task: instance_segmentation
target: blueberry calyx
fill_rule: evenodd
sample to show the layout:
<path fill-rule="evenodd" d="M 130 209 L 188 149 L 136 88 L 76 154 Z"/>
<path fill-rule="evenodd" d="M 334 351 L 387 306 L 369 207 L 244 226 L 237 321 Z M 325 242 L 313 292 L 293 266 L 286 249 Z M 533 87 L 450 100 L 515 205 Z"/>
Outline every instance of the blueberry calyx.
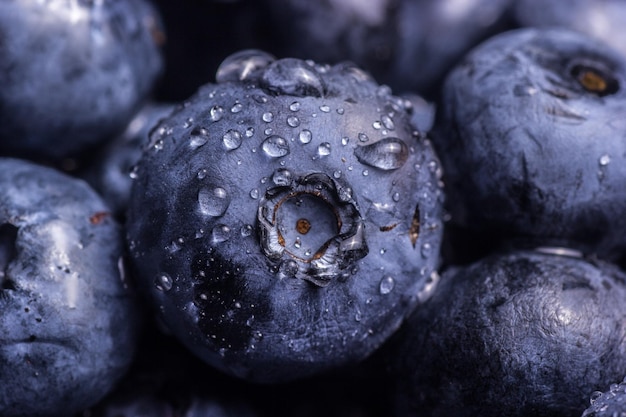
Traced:
<path fill-rule="evenodd" d="M 619 82 L 605 71 L 594 66 L 583 64 L 575 64 L 570 71 L 571 74 L 585 91 L 595 94 L 601 97 L 617 93 L 619 89 Z"/>
<path fill-rule="evenodd" d="M 307 280 L 319 287 L 326 287 L 333 278 L 342 277 L 342 271 L 368 254 L 368 246 L 365 238 L 364 221 L 352 196 L 352 190 L 342 185 L 323 173 L 315 173 L 295 177 L 289 170 L 281 169 L 276 172 L 274 178 L 283 178 L 284 182 L 274 181 L 280 185 L 268 188 L 259 205 L 257 215 L 260 244 L 265 255 L 271 260 L 279 263 L 279 271 L 284 275 Z"/>

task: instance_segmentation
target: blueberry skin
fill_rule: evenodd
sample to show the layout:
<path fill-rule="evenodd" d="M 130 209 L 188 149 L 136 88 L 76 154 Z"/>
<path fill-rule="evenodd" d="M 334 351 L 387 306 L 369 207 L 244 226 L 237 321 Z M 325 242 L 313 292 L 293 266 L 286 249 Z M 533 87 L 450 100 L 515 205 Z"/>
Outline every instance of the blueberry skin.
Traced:
<path fill-rule="evenodd" d="M 0 3 L 0 36 L 3 45 L 0 49 L 0 120 L 0 154 L 34 159 L 53 160 L 75 155 L 122 131 L 135 112 L 151 92 L 163 68 L 160 46 L 164 38 L 159 15 L 147 0 L 82 2 L 21 0 Z"/>
<path fill-rule="evenodd" d="M 362 360 L 376 350 L 396 329 L 429 289 L 438 264 L 443 223 L 440 163 L 428 139 L 420 135 L 411 124 L 411 102 L 393 96 L 387 87 L 377 85 L 368 74 L 350 64 L 329 66 L 292 58 L 276 59 L 265 52 L 245 50 L 226 58 L 217 72 L 216 83 L 207 84 L 155 128 L 138 164 L 127 215 L 127 241 L 138 280 L 164 323 L 189 348 L 208 363 L 229 374 L 259 383 L 285 382 Z"/>
<path fill-rule="evenodd" d="M 80 174 L 102 197 L 109 206 L 116 217 L 122 222 L 126 212 L 132 184 L 133 169 L 141 155 L 143 147 L 148 140 L 148 136 L 151 130 L 160 120 L 168 115 L 174 108 L 176 104 L 150 101 L 139 110 L 127 126 L 124 132 L 105 144 L 96 157 L 87 167 L 85 172 Z"/>
<path fill-rule="evenodd" d="M 622 416 L 626 410 L 626 378 L 620 383 L 615 383 L 611 384 L 607 391 L 597 391 L 592 394 L 590 400 L 590 405 L 583 413 L 581 417 L 609 417 Z"/>
<path fill-rule="evenodd" d="M 622 377 L 626 364 L 626 304 L 626 275 L 613 265 L 580 257 L 580 253 L 570 249 L 545 248 L 540 250 L 516 250 L 505 253 L 496 253 L 465 266 L 451 267 L 443 271 L 439 285 L 433 296 L 408 319 L 404 328 L 396 334 L 386 354 L 397 385 L 395 403 L 397 416 L 579 416 L 588 404 L 591 393 Z"/>
<path fill-rule="evenodd" d="M 134 292 L 128 288 L 123 271 L 123 236 L 121 227 L 113 220 L 108 208 L 96 193 L 84 182 L 52 169 L 21 160 L 1 158 L 0 166 L 0 335 L 0 415 L 8 417 L 19 416 L 68 416 L 91 405 L 107 394 L 126 371 L 134 354 L 136 334 L 140 319 Z"/>
<path fill-rule="evenodd" d="M 518 0 L 513 3 L 512 12 L 513 18 L 517 24 L 523 27 L 536 27 L 540 28 L 551 27 L 561 27 L 578 31 L 599 39 L 619 51 L 622 55 L 626 55 L 626 32 L 623 26 L 626 16 L 626 4 L 619 0 L 588 1 L 584 0 L 558 0 L 547 3 L 536 0 Z"/>
<path fill-rule="evenodd" d="M 474 49 L 452 72 L 447 79 L 438 106 L 437 117 L 431 135 L 442 161 L 452 222 L 492 240 L 503 236 L 542 241 L 553 240 L 556 245 L 576 245 L 581 250 L 614 260 L 626 249 L 626 201 L 623 184 L 626 177 L 626 125 L 622 116 L 626 110 L 626 60 L 615 51 L 590 37 L 563 29 L 544 29 L 524 28 L 495 36 Z"/>
<path fill-rule="evenodd" d="M 508 27 L 507 14 L 511 0 L 478 0 L 464 1 L 461 6 L 453 1 L 427 0 L 393 0 L 345 1 L 331 0 L 312 2 L 305 0 L 266 0 L 270 20 L 276 40 L 272 50 L 284 55 L 312 59 L 322 62 L 337 63 L 347 59 L 372 73 L 379 82 L 387 84 L 397 93 L 414 92 L 429 98 L 435 96 L 445 75 L 469 49 L 488 37 Z"/>

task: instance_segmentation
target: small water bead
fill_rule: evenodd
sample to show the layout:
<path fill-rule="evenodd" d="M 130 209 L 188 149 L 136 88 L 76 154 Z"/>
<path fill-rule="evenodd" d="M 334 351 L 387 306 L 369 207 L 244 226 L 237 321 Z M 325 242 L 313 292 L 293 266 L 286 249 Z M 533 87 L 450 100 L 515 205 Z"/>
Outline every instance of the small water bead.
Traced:
<path fill-rule="evenodd" d="M 607 166 L 611 161 L 611 159 L 609 155 L 607 154 L 603 154 L 599 159 L 599 165 L 602 166 Z"/>
<path fill-rule="evenodd" d="M 217 122 L 223 118 L 224 112 L 223 108 L 220 106 L 216 105 L 211 108 L 209 112 L 210 114 L 210 118 L 213 122 Z"/>
<path fill-rule="evenodd" d="M 166 292 L 170 290 L 173 286 L 173 281 L 171 277 L 167 274 L 165 273 L 161 273 L 156 277 L 155 282 L 155 288 L 160 291 Z"/>
<path fill-rule="evenodd" d="M 400 194 L 396 192 L 392 195 L 392 199 L 394 202 L 398 202 L 400 199 Z"/>
<path fill-rule="evenodd" d="M 300 102 L 297 102 L 297 101 L 290 104 L 289 109 L 294 112 L 296 112 L 300 110 L 301 106 Z"/>
<path fill-rule="evenodd" d="M 364 171 L 363 169 L 362 175 L 364 176 L 368 176 L 369 174 L 369 170 L 365 169 Z"/>
<path fill-rule="evenodd" d="M 241 103 L 237 102 L 231 108 L 231 113 L 238 113 L 242 111 L 243 107 L 243 106 Z"/>
<path fill-rule="evenodd" d="M 248 127 L 245 132 L 245 136 L 248 138 L 252 137 L 253 136 L 255 131 L 253 127 Z"/>
<path fill-rule="evenodd" d="M 322 105 L 318 108 L 323 112 L 326 113 L 330 112 L 330 107 L 327 105 Z"/>
<path fill-rule="evenodd" d="M 382 123 L 380 121 L 376 121 L 372 123 L 372 127 L 377 130 L 380 130 L 382 127 Z"/>
<path fill-rule="evenodd" d="M 287 118 L 287 122 L 288 126 L 293 127 L 298 127 L 300 124 L 300 120 L 295 116 L 290 116 Z"/>
<path fill-rule="evenodd" d="M 599 391 L 595 391 L 591 394 L 590 399 L 590 404 L 592 404 L 592 405 L 599 399 L 603 396 L 603 392 Z"/>
<path fill-rule="evenodd" d="M 191 131 L 190 136 L 189 145 L 191 149 L 196 149 L 204 145 L 208 142 L 208 131 L 205 129 L 196 127 Z"/>
<path fill-rule="evenodd" d="M 331 144 L 328 142 L 323 142 L 318 146 L 318 150 L 317 151 L 319 156 L 328 156 L 331 152 Z"/>
<path fill-rule="evenodd" d="M 200 179 L 204 179 L 206 176 L 208 172 L 207 169 L 206 169 L 202 168 L 204 169 L 199 170 L 197 174 L 197 178 Z"/>
<path fill-rule="evenodd" d="M 293 180 L 293 176 L 291 172 L 287 169 L 282 168 L 276 170 L 273 175 L 272 178 L 273 183 L 278 186 L 290 186 Z"/>
<path fill-rule="evenodd" d="M 260 95 L 256 94 L 258 95 L 253 95 L 252 97 L 257 103 L 262 104 L 263 104 L 267 103 L 268 99 L 265 95 Z"/>
<path fill-rule="evenodd" d="M 234 150 L 240 147 L 242 143 L 242 136 L 240 132 L 232 129 L 227 131 L 224 135 L 222 139 L 224 145 L 227 150 Z"/>
<path fill-rule="evenodd" d="M 349 141 L 349 138 L 347 137 L 343 137 L 342 136 L 341 141 L 342 146 L 344 146 L 348 145 Z"/>
<path fill-rule="evenodd" d="M 382 125 L 387 129 L 389 130 L 393 130 L 395 129 L 395 125 L 393 121 L 390 116 L 386 115 L 382 115 L 381 118 Z"/>
<path fill-rule="evenodd" d="M 246 224 L 242 226 L 240 230 L 240 233 L 242 237 L 248 237 L 252 235 L 253 231 L 253 226 L 249 224 Z"/>
<path fill-rule="evenodd" d="M 395 286 L 395 281 L 393 277 L 391 276 L 384 276 L 380 282 L 379 287 L 379 291 L 381 295 L 385 295 L 390 293 L 394 288 Z"/>
<path fill-rule="evenodd" d="M 256 188 L 255 188 L 251 190 L 249 194 L 252 199 L 258 199 L 259 195 L 259 190 Z"/>
<path fill-rule="evenodd" d="M 290 278 L 295 277 L 298 272 L 299 268 L 297 262 L 293 260 L 288 260 L 281 262 L 281 263 L 278 271 L 280 276 L 284 277 L 288 277 Z"/>
<path fill-rule="evenodd" d="M 408 158 L 409 154 L 408 147 L 401 139 L 397 138 L 389 137 L 380 140 L 369 145 L 356 147 L 354 153 L 357 158 L 361 163 L 384 170 L 394 170 L 402 167 Z"/>
<path fill-rule="evenodd" d="M 264 86 L 272 91 L 288 95 L 301 97 L 308 96 L 322 97 L 324 94 L 324 83 L 316 69 L 299 59 L 291 58 L 285 58 L 276 61 L 270 64 L 263 73 L 261 81 Z"/>
<path fill-rule="evenodd" d="M 201 213 L 209 216 L 216 217 L 222 216 L 226 211 L 230 203 L 230 198 L 226 190 L 221 187 L 204 187 L 199 190 L 198 195 L 198 201 Z"/>
<path fill-rule="evenodd" d="M 277 135 L 273 135 L 266 138 L 263 142 L 261 146 L 264 153 L 268 156 L 274 158 L 282 157 L 288 155 L 290 151 L 289 144 L 283 137 Z"/>
<path fill-rule="evenodd" d="M 344 108 L 339 108 L 336 110 L 337 114 L 342 115 L 346 112 L 345 111 Z"/>
<path fill-rule="evenodd" d="M 153 146 L 154 150 L 159 151 L 163 149 L 164 145 L 164 143 L 162 139 L 158 139 L 158 140 L 154 142 Z"/>
<path fill-rule="evenodd" d="M 299 135 L 299 139 L 301 143 L 306 144 L 310 143 L 312 140 L 312 133 L 310 130 L 306 129 L 305 129 L 301 131 Z"/>
<path fill-rule="evenodd" d="M 222 224 L 218 224 L 212 229 L 211 234 L 211 241 L 214 243 L 221 243 L 227 241 L 230 237 L 231 229 L 226 225 Z"/>
<path fill-rule="evenodd" d="M 262 120 L 267 123 L 272 122 L 274 118 L 274 116 L 272 112 L 264 112 L 262 116 Z"/>
<path fill-rule="evenodd" d="M 194 119 L 191 117 L 190 116 L 183 124 L 183 128 L 186 129 L 190 127 L 193 123 Z"/>
<path fill-rule="evenodd" d="M 333 172 L 333 176 L 336 180 L 337 179 L 341 178 L 342 174 L 342 171 L 341 170 L 337 170 Z"/>
<path fill-rule="evenodd" d="M 364 133 L 359 133 L 358 136 L 359 141 L 362 142 L 367 142 L 369 139 L 368 135 Z"/>
<path fill-rule="evenodd" d="M 273 129 L 270 127 L 269 127 L 265 129 L 264 132 L 265 135 L 268 136 L 272 134 L 273 134 Z"/>
<path fill-rule="evenodd" d="M 424 243 L 421 248 L 421 253 L 422 257 L 427 258 L 431 255 L 432 251 L 432 247 L 430 243 Z"/>
<path fill-rule="evenodd" d="M 139 169 L 137 165 L 133 165 L 130 170 L 128 175 L 132 180 L 137 179 L 139 175 L 138 170 L 139 172 Z"/>

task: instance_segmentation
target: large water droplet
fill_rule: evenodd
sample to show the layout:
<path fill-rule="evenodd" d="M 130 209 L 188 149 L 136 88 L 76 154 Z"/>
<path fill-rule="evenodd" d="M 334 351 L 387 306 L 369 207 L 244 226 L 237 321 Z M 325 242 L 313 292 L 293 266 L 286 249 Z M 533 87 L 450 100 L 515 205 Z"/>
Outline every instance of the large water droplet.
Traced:
<path fill-rule="evenodd" d="M 407 145 L 401 139 L 397 138 L 389 137 L 380 140 L 372 144 L 355 148 L 354 153 L 357 158 L 361 163 L 384 170 L 394 170 L 402 167 L 408 158 L 409 152 Z"/>
<path fill-rule="evenodd" d="M 227 150 L 234 150 L 240 147 L 242 143 L 242 136 L 240 132 L 236 130 L 228 130 L 224 135 L 222 139 L 224 145 Z"/>
<path fill-rule="evenodd" d="M 306 129 L 305 129 L 301 131 L 299 135 L 299 139 L 301 143 L 306 144 L 310 143 L 312 139 L 312 133 L 310 130 Z"/>
<path fill-rule="evenodd" d="M 287 95 L 300 96 L 312 96 L 319 97 L 323 96 L 325 88 L 322 79 L 315 69 L 302 60 L 293 58 L 285 58 L 273 62 L 266 69 L 262 77 L 262 85 L 272 91 Z"/>
<path fill-rule="evenodd" d="M 216 81 L 219 83 L 230 81 L 239 81 L 248 79 L 258 70 L 266 67 L 275 60 L 275 57 L 263 51 L 253 49 L 249 49 L 234 53 L 222 61 L 216 73 Z"/>
<path fill-rule="evenodd" d="M 331 144 L 328 142 L 322 142 L 318 147 L 318 155 L 322 156 L 326 156 L 330 155 L 331 151 Z"/>
<path fill-rule="evenodd" d="M 222 216 L 226 211 L 230 203 L 230 197 L 225 189 L 221 187 L 204 187 L 199 190 L 198 195 L 198 202 L 200 207 L 200 211 L 205 215 L 216 217 Z"/>
<path fill-rule="evenodd" d="M 263 142 L 261 146 L 265 154 L 271 157 L 276 158 L 285 156 L 289 154 L 290 150 L 288 142 L 282 137 L 277 135 L 273 135 L 266 138 Z"/>

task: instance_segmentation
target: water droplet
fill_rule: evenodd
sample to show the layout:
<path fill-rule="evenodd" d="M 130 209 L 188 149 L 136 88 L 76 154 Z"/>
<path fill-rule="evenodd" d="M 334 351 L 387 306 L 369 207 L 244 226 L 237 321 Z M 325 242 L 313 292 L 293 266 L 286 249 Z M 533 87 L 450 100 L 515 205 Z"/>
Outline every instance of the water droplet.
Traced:
<path fill-rule="evenodd" d="M 396 192 L 392 195 L 392 199 L 394 202 L 398 202 L 400 199 L 400 194 Z"/>
<path fill-rule="evenodd" d="M 237 102 L 232 106 L 230 111 L 233 113 L 239 113 L 243 109 L 243 105 L 242 104 Z"/>
<path fill-rule="evenodd" d="M 273 121 L 274 117 L 273 113 L 271 112 L 265 112 L 264 114 L 263 112 L 262 119 L 263 121 L 268 123 Z"/>
<path fill-rule="evenodd" d="M 291 127 L 298 127 L 300 124 L 300 120 L 295 116 L 289 116 L 287 119 L 287 124 Z"/>
<path fill-rule="evenodd" d="M 248 138 L 252 137 L 254 135 L 254 131 L 255 131 L 253 127 L 248 127 L 245 132 L 245 136 Z"/>
<path fill-rule="evenodd" d="M 429 257 L 432 252 L 432 247 L 430 243 L 424 243 L 421 248 L 421 253 L 422 257 L 426 258 Z"/>
<path fill-rule="evenodd" d="M 395 125 L 393 121 L 390 116 L 386 115 L 382 115 L 381 117 L 381 121 L 384 127 L 389 130 L 393 130 L 395 129 Z"/>
<path fill-rule="evenodd" d="M 234 150 L 240 147 L 242 143 L 242 136 L 240 132 L 236 130 L 228 130 L 224 135 L 222 139 L 224 145 L 227 150 Z"/>
<path fill-rule="evenodd" d="M 335 111 L 340 115 L 343 115 L 345 112 L 344 108 L 339 108 Z"/>
<path fill-rule="evenodd" d="M 276 186 L 290 186 L 293 180 L 293 176 L 291 172 L 287 169 L 282 168 L 277 170 L 273 173 L 272 180 Z"/>
<path fill-rule="evenodd" d="M 358 136 L 359 141 L 362 142 L 366 142 L 370 139 L 369 138 L 365 133 L 359 133 Z"/>
<path fill-rule="evenodd" d="M 196 149 L 204 145 L 208 142 L 208 133 L 206 129 L 202 128 L 194 128 L 190 134 L 190 138 L 189 145 L 191 149 Z"/>
<path fill-rule="evenodd" d="M 591 394 L 590 399 L 590 404 L 594 404 L 599 398 L 603 396 L 603 393 L 600 391 L 595 391 Z"/>
<path fill-rule="evenodd" d="M 349 143 L 349 138 L 347 137 L 342 137 L 341 139 L 341 143 L 344 147 L 345 146 Z"/>
<path fill-rule="evenodd" d="M 362 173 L 363 176 L 367 176 L 369 175 L 369 171 L 366 169 L 364 169 Z"/>
<path fill-rule="evenodd" d="M 409 153 L 407 145 L 401 140 L 397 138 L 389 137 L 380 140 L 369 145 L 357 147 L 354 151 L 355 155 L 360 162 L 364 164 L 384 170 L 394 170 L 402 167 L 408 158 Z"/>
<path fill-rule="evenodd" d="M 599 165 L 601 166 L 605 166 L 609 164 L 611 160 L 610 156 L 607 154 L 603 154 L 599 159 Z"/>
<path fill-rule="evenodd" d="M 230 198 L 226 190 L 221 187 L 204 187 L 199 190 L 198 195 L 198 202 L 200 207 L 200 211 L 205 215 L 215 217 L 222 216 L 226 211 L 230 203 Z"/>
<path fill-rule="evenodd" d="M 323 142 L 318 146 L 318 150 L 317 151 L 319 156 L 328 156 L 331 152 L 331 146 L 329 142 Z"/>
<path fill-rule="evenodd" d="M 253 231 L 253 226 L 249 224 L 246 224 L 242 226 L 240 230 L 240 233 L 242 237 L 247 237 L 251 235 Z"/>
<path fill-rule="evenodd" d="M 310 143 L 312 139 L 312 133 L 310 130 L 306 129 L 305 129 L 301 131 L 299 135 L 299 139 L 301 143 L 306 144 Z"/>
<path fill-rule="evenodd" d="M 372 127 L 377 130 L 381 129 L 382 127 L 382 125 L 380 121 L 375 121 L 374 123 L 373 121 Z"/>
<path fill-rule="evenodd" d="M 267 136 L 271 135 L 273 133 L 273 129 L 268 127 L 264 130 L 264 134 Z"/>
<path fill-rule="evenodd" d="M 228 226 L 223 224 L 219 224 L 214 227 L 211 232 L 211 241 L 214 243 L 221 243 L 226 241 L 230 238 L 230 234 L 231 230 Z"/>
<path fill-rule="evenodd" d="M 173 281 L 171 277 L 167 274 L 165 273 L 161 273 L 156 277 L 155 282 L 155 288 L 160 291 L 166 292 L 170 290 L 173 286 Z"/>
<path fill-rule="evenodd" d="M 318 108 L 323 112 L 326 113 L 330 112 L 330 107 L 327 105 L 322 105 Z"/>
<path fill-rule="evenodd" d="M 252 199 L 257 199 L 259 196 L 259 190 L 256 188 L 255 188 L 251 190 L 249 194 Z"/>
<path fill-rule="evenodd" d="M 320 76 L 315 69 L 302 60 L 293 58 L 285 58 L 271 63 L 264 72 L 262 79 L 262 85 L 272 91 L 288 95 L 299 96 L 310 96 L 321 97 L 324 93 L 324 84 Z"/>
<path fill-rule="evenodd" d="M 293 260 L 288 260 L 281 262 L 281 263 L 278 271 L 280 276 L 288 278 L 295 277 L 298 272 L 299 268 L 297 262 Z"/>
<path fill-rule="evenodd" d="M 393 277 L 389 276 L 384 276 L 380 282 L 379 287 L 380 294 L 384 295 L 388 294 L 394 289 L 395 285 L 395 281 Z"/>
<path fill-rule="evenodd" d="M 342 171 L 341 170 L 337 170 L 333 172 L 333 176 L 336 180 L 337 179 L 341 178 L 342 174 Z"/>
<path fill-rule="evenodd" d="M 153 146 L 154 150 L 159 151 L 163 149 L 164 145 L 164 143 L 162 139 L 157 139 L 159 140 L 155 141 Z"/>
<path fill-rule="evenodd" d="M 261 145 L 262 149 L 267 156 L 274 158 L 282 157 L 288 155 L 290 151 L 289 144 L 285 139 L 277 135 L 273 135 L 266 138 Z"/>
<path fill-rule="evenodd" d="M 206 176 L 208 172 L 207 169 L 203 169 L 205 168 L 198 170 L 197 177 L 199 179 L 204 179 Z"/>
<path fill-rule="evenodd" d="M 138 174 L 139 169 L 137 165 L 133 165 L 129 172 L 129 177 L 133 180 L 137 179 L 139 175 Z"/>
<path fill-rule="evenodd" d="M 294 101 L 296 102 L 291 103 L 289 107 L 290 110 L 294 112 L 300 111 L 299 110 L 301 106 L 300 102 Z"/>
<path fill-rule="evenodd" d="M 219 83 L 230 81 L 239 81 L 249 79 L 258 70 L 266 67 L 276 59 L 273 56 L 263 51 L 253 49 L 249 49 L 234 53 L 222 61 L 216 73 L 216 81 Z"/>
<path fill-rule="evenodd" d="M 210 110 L 210 119 L 214 122 L 216 122 L 222 119 L 224 112 L 223 108 L 220 106 L 215 105 L 217 106 L 213 106 Z"/>

